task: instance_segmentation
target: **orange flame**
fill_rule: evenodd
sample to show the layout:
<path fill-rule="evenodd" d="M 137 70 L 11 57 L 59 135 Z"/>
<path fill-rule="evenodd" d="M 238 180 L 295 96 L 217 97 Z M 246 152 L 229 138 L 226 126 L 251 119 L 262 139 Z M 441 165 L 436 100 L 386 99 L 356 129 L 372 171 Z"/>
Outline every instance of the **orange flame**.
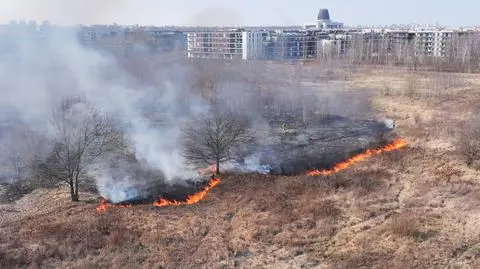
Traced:
<path fill-rule="evenodd" d="M 114 205 L 107 202 L 107 200 L 102 200 L 100 204 L 100 205 L 97 206 L 96 209 L 98 212 L 103 212 L 107 210 L 107 209 L 111 207 L 126 208 L 132 207 L 132 205 L 128 204 L 122 204 Z"/>
<path fill-rule="evenodd" d="M 159 207 L 173 205 L 189 205 L 197 203 L 204 199 L 209 191 L 218 184 L 220 183 L 220 180 L 216 178 L 212 178 L 207 185 L 200 191 L 191 195 L 187 196 L 186 201 L 181 201 L 161 199 L 153 203 L 153 206 Z M 106 200 L 102 200 L 100 204 L 96 208 L 97 212 L 105 212 L 108 208 L 112 207 L 116 207 L 123 208 L 132 207 L 132 204 L 124 205 L 117 205 L 111 204 Z"/>
<path fill-rule="evenodd" d="M 197 203 L 205 198 L 208 192 L 220 182 L 220 180 L 216 178 L 213 178 L 202 190 L 194 194 L 187 196 L 186 200 L 184 201 L 177 201 L 173 200 L 171 201 L 163 199 L 161 199 L 153 203 L 153 205 L 159 207 L 171 205 L 189 205 Z"/>
<path fill-rule="evenodd" d="M 379 149 L 369 149 L 362 153 L 356 155 L 342 162 L 335 164 L 333 168 L 329 169 L 319 170 L 312 170 L 307 172 L 307 175 L 311 176 L 328 175 L 341 171 L 356 163 L 357 163 L 370 156 L 380 154 L 384 152 L 388 152 L 396 150 L 403 148 L 407 146 L 407 142 L 404 140 L 399 138 Z"/>

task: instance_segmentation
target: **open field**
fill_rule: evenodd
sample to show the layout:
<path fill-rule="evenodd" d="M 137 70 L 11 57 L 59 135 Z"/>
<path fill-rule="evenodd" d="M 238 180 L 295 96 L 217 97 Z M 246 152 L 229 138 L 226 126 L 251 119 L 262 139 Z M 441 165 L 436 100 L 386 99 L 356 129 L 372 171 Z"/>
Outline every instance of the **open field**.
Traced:
<path fill-rule="evenodd" d="M 374 99 L 374 106 L 388 117 L 396 120 L 396 133 L 408 141 L 409 145 L 407 149 L 372 157 L 342 172 L 327 177 L 248 175 L 223 175 L 221 183 L 211 191 L 205 200 L 195 205 L 157 208 L 142 206 L 124 209 L 118 207 L 100 215 L 95 210 L 100 198 L 92 194 L 82 194 L 80 203 L 69 202 L 68 189 L 37 190 L 13 203 L 0 205 L 0 268 L 276 268 L 480 268 L 480 172 L 473 167 L 468 167 L 456 152 L 454 146 L 461 121 L 480 112 L 480 76 L 469 74 L 411 72 L 404 70 L 365 68 L 332 70 L 329 79 L 321 78 L 322 84 L 308 76 L 298 75 L 299 87 L 319 87 L 344 88 L 350 91 L 367 91 Z M 308 65 L 309 72 L 315 72 L 314 67 Z"/>

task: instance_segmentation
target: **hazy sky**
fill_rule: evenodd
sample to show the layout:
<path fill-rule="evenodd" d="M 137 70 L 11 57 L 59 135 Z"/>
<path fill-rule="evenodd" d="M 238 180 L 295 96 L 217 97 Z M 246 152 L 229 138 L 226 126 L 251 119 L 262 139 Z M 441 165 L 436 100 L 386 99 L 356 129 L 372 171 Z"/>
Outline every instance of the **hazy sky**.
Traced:
<path fill-rule="evenodd" d="M 236 0 L 123 0 L 0 0 L 0 24 L 13 19 L 20 20 L 49 20 L 55 24 L 75 24 L 114 23 L 122 24 L 183 25 L 300 25 L 315 20 L 319 8 L 329 8 L 332 19 L 350 24 L 368 24 L 372 25 L 400 23 L 437 23 L 451 26 L 480 24 L 480 0 L 458 0 L 454 1 L 438 0 L 404 0 L 398 1 L 376 0 Z"/>

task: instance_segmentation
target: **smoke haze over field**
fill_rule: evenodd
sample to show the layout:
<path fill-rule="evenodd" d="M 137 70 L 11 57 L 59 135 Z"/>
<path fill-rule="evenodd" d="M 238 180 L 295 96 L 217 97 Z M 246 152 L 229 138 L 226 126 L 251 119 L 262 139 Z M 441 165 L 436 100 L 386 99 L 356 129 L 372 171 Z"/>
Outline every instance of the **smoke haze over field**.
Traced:
<path fill-rule="evenodd" d="M 56 137 L 50 122 L 53 110 L 64 97 L 81 96 L 103 112 L 113 116 L 126 133 L 130 147 L 134 149 L 136 158 L 152 168 L 161 170 L 165 179 L 172 180 L 176 177 L 186 178 L 196 176 L 196 172 L 186 169 L 177 142 L 182 123 L 189 115 L 203 111 L 206 107 L 202 100 L 189 92 L 189 84 L 181 81 L 188 81 L 186 67 L 169 64 L 169 72 L 163 67 L 155 71 L 155 84 L 142 84 L 134 77 L 125 71 L 115 59 L 80 47 L 73 34 L 72 35 L 52 36 L 42 41 L 23 41 L 12 51 L 8 54 L 3 53 L 4 59 L 0 64 L 0 78 L 2 118 L 6 125 L 11 124 L 17 128 L 2 129 L 2 152 L 29 152 L 20 148 L 28 145 L 19 139 L 26 129 L 35 132 L 37 137 L 52 138 Z M 96 170 L 99 179 L 110 181 L 115 180 L 107 173 Z M 44 156 L 48 151 L 43 150 L 38 153 Z M 169 75 L 170 71 L 176 73 L 175 77 Z M 24 130 L 16 126 L 25 126 Z M 152 117 L 159 117 L 159 121 Z M 10 158 L 2 154 L 4 158 Z"/>
<path fill-rule="evenodd" d="M 74 32 L 61 31 L 49 34 L 42 38 L 20 39 L 0 48 L 0 124 L 1 165 L 17 167 L 19 161 L 28 165 L 34 160 L 45 158 L 51 153 L 58 136 L 52 121 L 52 112 L 64 98 L 81 97 L 100 111 L 112 117 L 112 124 L 121 129 L 127 139 L 127 145 L 135 157 L 134 163 L 110 155 L 87 167 L 90 176 L 95 179 L 100 193 L 114 202 L 128 200 L 154 185 L 153 181 L 176 183 L 200 178 L 194 167 L 190 167 L 182 155 L 183 147 L 180 140 L 185 124 L 191 124 L 191 119 L 210 111 L 213 103 L 248 118 L 258 144 L 251 146 L 242 145 L 242 159 L 233 160 L 226 165 L 243 172 L 268 172 L 270 167 L 286 160 L 277 159 L 270 161 L 270 155 L 298 147 L 297 142 L 289 146 L 279 146 L 278 141 L 280 126 L 286 122 L 295 125 L 316 121 L 317 113 L 328 115 L 333 114 L 344 117 L 371 117 L 372 113 L 368 96 L 363 92 L 348 92 L 341 89 L 330 90 L 317 85 L 305 87 L 297 73 L 317 76 L 326 71 L 318 69 L 307 71 L 308 67 L 292 72 L 287 65 L 270 65 L 260 62 L 190 61 L 166 54 L 147 55 L 141 50 L 124 55 L 96 51 L 82 47 L 78 42 Z M 78 9 L 78 17 L 99 16 L 97 12 Z M 110 5 L 122 5 L 117 2 L 105 1 L 101 3 L 107 10 Z M 302 136 L 307 141 L 309 135 L 306 130 Z M 315 149 L 314 145 L 301 146 L 310 148 Z M 54 0 L 46 3 L 54 6 Z M 366 136 L 371 136 L 372 127 Z M 85 6 L 94 3 L 86 1 Z M 297 158 L 291 154 L 290 159 Z"/>

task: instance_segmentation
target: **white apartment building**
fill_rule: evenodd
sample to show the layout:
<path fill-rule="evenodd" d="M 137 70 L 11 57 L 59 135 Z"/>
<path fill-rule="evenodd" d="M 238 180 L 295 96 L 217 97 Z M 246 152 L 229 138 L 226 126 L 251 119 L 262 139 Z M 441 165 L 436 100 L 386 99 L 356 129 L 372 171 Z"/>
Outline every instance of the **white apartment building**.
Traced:
<path fill-rule="evenodd" d="M 264 51 L 264 37 L 269 33 L 262 31 L 246 31 L 242 29 L 235 29 L 231 30 L 212 31 L 204 32 L 193 32 L 187 33 L 187 58 L 202 58 L 225 59 L 241 59 L 245 60 L 260 59 L 263 57 Z"/>
<path fill-rule="evenodd" d="M 242 30 L 234 29 L 232 30 L 211 31 L 197 32 L 191 32 L 187 33 L 187 58 L 202 58 L 225 59 L 241 59 L 243 52 L 242 46 L 243 40 Z"/>
<path fill-rule="evenodd" d="M 247 60 L 262 59 L 264 55 L 264 40 L 267 34 L 266 32 L 258 31 L 243 31 L 242 34 L 242 59 Z"/>
<path fill-rule="evenodd" d="M 418 54 L 429 56 L 445 56 L 447 52 L 448 44 L 452 37 L 458 33 L 452 30 L 438 30 L 434 29 L 432 30 L 421 30 L 415 31 L 415 40 L 416 50 Z"/>

